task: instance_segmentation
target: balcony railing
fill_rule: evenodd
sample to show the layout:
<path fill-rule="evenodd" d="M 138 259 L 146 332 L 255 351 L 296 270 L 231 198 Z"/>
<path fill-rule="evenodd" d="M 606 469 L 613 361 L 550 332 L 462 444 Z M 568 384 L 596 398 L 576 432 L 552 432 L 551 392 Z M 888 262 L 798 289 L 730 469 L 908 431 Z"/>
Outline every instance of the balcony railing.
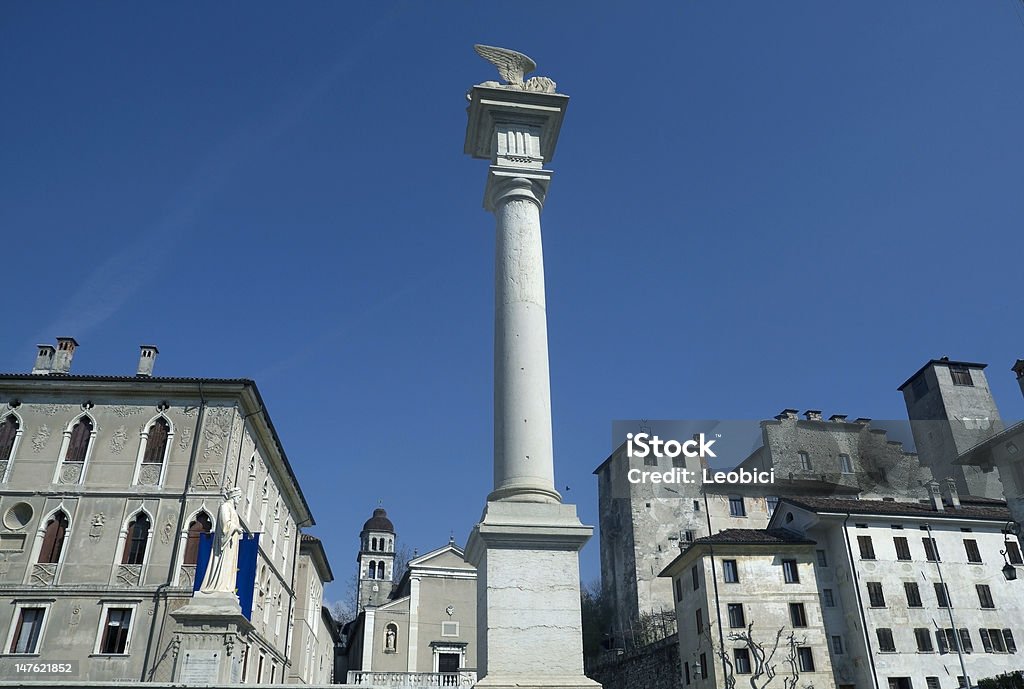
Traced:
<path fill-rule="evenodd" d="M 417 689 L 423 687 L 461 687 L 470 688 L 476 684 L 477 676 L 475 671 L 465 671 L 450 673 L 418 673 L 348 671 L 347 684 L 362 685 L 369 687 L 379 687 L 383 689 Z"/>

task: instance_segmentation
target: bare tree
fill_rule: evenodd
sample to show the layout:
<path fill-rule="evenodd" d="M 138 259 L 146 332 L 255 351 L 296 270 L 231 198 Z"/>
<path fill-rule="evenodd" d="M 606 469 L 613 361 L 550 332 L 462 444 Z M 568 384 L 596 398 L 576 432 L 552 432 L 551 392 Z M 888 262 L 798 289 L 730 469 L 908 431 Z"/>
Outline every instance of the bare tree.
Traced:
<path fill-rule="evenodd" d="M 340 625 L 342 625 L 355 619 L 357 612 L 358 600 L 358 588 L 359 578 L 358 574 L 354 574 L 349 578 L 344 597 L 331 603 L 328 608 L 335 621 Z"/>
<path fill-rule="evenodd" d="M 397 585 L 405 574 L 408 569 L 409 562 L 416 557 L 416 553 L 405 544 L 399 544 L 395 551 L 392 569 L 393 575 L 393 582 Z"/>
<path fill-rule="evenodd" d="M 800 681 L 800 675 L 798 646 L 806 644 L 806 637 L 797 638 L 794 632 L 781 627 L 763 641 L 759 640 L 751 622 L 743 631 L 731 631 L 724 637 L 729 641 L 747 650 L 750 668 L 750 673 L 738 673 L 735 667 L 734 658 L 730 652 L 733 648 L 725 648 L 715 643 L 711 624 L 706 628 L 704 636 L 712 650 L 712 654 L 721 662 L 724 670 L 723 685 L 724 689 L 736 689 L 738 680 L 737 673 L 748 681 L 751 689 L 765 689 L 773 685 L 776 678 L 781 679 L 783 689 L 797 689 Z M 805 684 L 802 689 L 813 689 L 813 684 Z M 777 653 L 781 657 L 776 660 Z"/>

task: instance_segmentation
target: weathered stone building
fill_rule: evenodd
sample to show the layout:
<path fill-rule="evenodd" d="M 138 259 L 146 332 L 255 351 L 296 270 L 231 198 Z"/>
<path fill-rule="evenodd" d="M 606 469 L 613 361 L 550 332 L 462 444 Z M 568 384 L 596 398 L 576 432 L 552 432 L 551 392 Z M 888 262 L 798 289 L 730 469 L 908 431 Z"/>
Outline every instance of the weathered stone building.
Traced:
<path fill-rule="evenodd" d="M 0 632 L 6 633 L 4 652 L 26 658 L 77 660 L 81 679 L 104 681 L 172 680 L 176 661 L 175 623 L 169 614 L 187 602 L 192 594 L 200 533 L 211 531 L 225 491 L 237 485 L 243 493 L 238 513 L 246 531 L 261 533 L 250 631 L 245 646 L 228 650 L 234 670 L 245 683 L 285 682 L 293 654 L 290 630 L 298 606 L 295 579 L 300 553 L 300 529 L 315 523 L 255 383 L 250 380 L 152 376 L 156 347 L 143 347 L 135 376 L 74 375 L 70 371 L 77 342 L 61 337 L 56 348 L 42 345 L 32 374 L 0 374 Z"/>

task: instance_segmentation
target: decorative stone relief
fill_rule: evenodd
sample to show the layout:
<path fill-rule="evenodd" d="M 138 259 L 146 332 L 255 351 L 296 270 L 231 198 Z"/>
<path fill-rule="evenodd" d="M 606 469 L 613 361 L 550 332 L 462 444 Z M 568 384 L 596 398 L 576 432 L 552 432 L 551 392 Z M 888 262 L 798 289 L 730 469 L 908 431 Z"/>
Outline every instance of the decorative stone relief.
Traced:
<path fill-rule="evenodd" d="M 47 425 L 43 424 L 38 428 L 31 441 L 34 453 L 39 454 L 46 446 L 50 438 L 51 434 L 50 430 Z"/>
<path fill-rule="evenodd" d="M 30 578 L 30 585 L 37 586 L 52 586 L 55 582 L 57 564 L 34 564 Z"/>
<path fill-rule="evenodd" d="M 191 418 L 196 415 L 198 408 L 197 406 L 188 406 L 182 409 L 182 413 L 186 418 Z"/>
<path fill-rule="evenodd" d="M 124 405 L 119 405 L 112 408 L 113 413 L 119 417 L 124 418 L 144 412 L 144 408 L 140 406 Z"/>
<path fill-rule="evenodd" d="M 82 475 L 83 464 L 78 462 L 64 464 L 60 472 L 59 479 L 59 483 L 64 484 L 75 484 L 79 483 Z"/>
<path fill-rule="evenodd" d="M 63 412 L 67 412 L 72 410 L 72 405 L 64 404 L 48 404 L 46 405 L 39 405 L 38 408 L 40 412 L 49 416 L 55 416 Z"/>
<path fill-rule="evenodd" d="M 192 429 L 188 427 L 184 427 L 181 431 L 178 445 L 181 451 L 187 451 L 189 447 L 190 442 L 192 435 Z"/>
<path fill-rule="evenodd" d="M 158 464 L 143 464 L 140 469 L 139 473 L 138 484 L 146 486 L 154 486 L 159 484 L 162 466 Z"/>
<path fill-rule="evenodd" d="M 190 589 L 194 587 L 196 565 L 182 565 L 180 571 L 179 582 L 182 587 L 186 587 Z"/>
<path fill-rule="evenodd" d="M 78 625 L 80 621 L 81 615 L 81 605 L 75 605 L 72 610 L 69 625 L 73 627 Z"/>
<path fill-rule="evenodd" d="M 169 515 L 161 531 L 161 542 L 165 545 L 169 543 L 174 529 L 175 524 L 173 515 Z"/>
<path fill-rule="evenodd" d="M 203 452 L 203 459 L 207 461 L 223 457 L 225 449 L 225 441 L 231 433 L 234 414 L 234 408 L 218 407 L 208 411 L 203 433 L 205 441 L 205 448 Z"/>
<path fill-rule="evenodd" d="M 123 451 L 128 438 L 128 434 L 125 426 L 121 425 L 112 435 L 110 443 L 111 453 L 118 455 Z"/>
<path fill-rule="evenodd" d="M 210 490 L 218 487 L 219 483 L 219 472 L 212 470 L 205 470 L 197 474 L 196 477 L 198 485 L 203 489 Z"/>
<path fill-rule="evenodd" d="M 92 516 L 89 534 L 90 539 L 94 541 L 99 540 L 102 535 L 103 528 L 105 523 L 105 515 L 102 513 L 97 513 Z"/>
<path fill-rule="evenodd" d="M 9 555 L 6 553 L 0 553 L 0 574 L 7 574 L 10 569 Z"/>
<path fill-rule="evenodd" d="M 118 566 L 116 577 L 117 583 L 129 586 L 139 586 L 141 581 L 142 565 L 128 565 L 122 564 Z"/>

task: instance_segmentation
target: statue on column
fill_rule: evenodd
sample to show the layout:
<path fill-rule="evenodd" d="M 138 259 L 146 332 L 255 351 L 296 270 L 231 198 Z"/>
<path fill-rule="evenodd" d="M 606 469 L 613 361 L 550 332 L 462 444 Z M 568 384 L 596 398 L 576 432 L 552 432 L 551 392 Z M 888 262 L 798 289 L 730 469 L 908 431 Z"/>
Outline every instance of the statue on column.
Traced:
<path fill-rule="evenodd" d="M 214 540 L 209 563 L 200 588 L 200 593 L 236 593 L 236 580 L 239 544 L 243 529 L 236 509 L 241 497 L 241 488 L 233 487 L 228 491 L 226 499 L 219 508 Z"/>

